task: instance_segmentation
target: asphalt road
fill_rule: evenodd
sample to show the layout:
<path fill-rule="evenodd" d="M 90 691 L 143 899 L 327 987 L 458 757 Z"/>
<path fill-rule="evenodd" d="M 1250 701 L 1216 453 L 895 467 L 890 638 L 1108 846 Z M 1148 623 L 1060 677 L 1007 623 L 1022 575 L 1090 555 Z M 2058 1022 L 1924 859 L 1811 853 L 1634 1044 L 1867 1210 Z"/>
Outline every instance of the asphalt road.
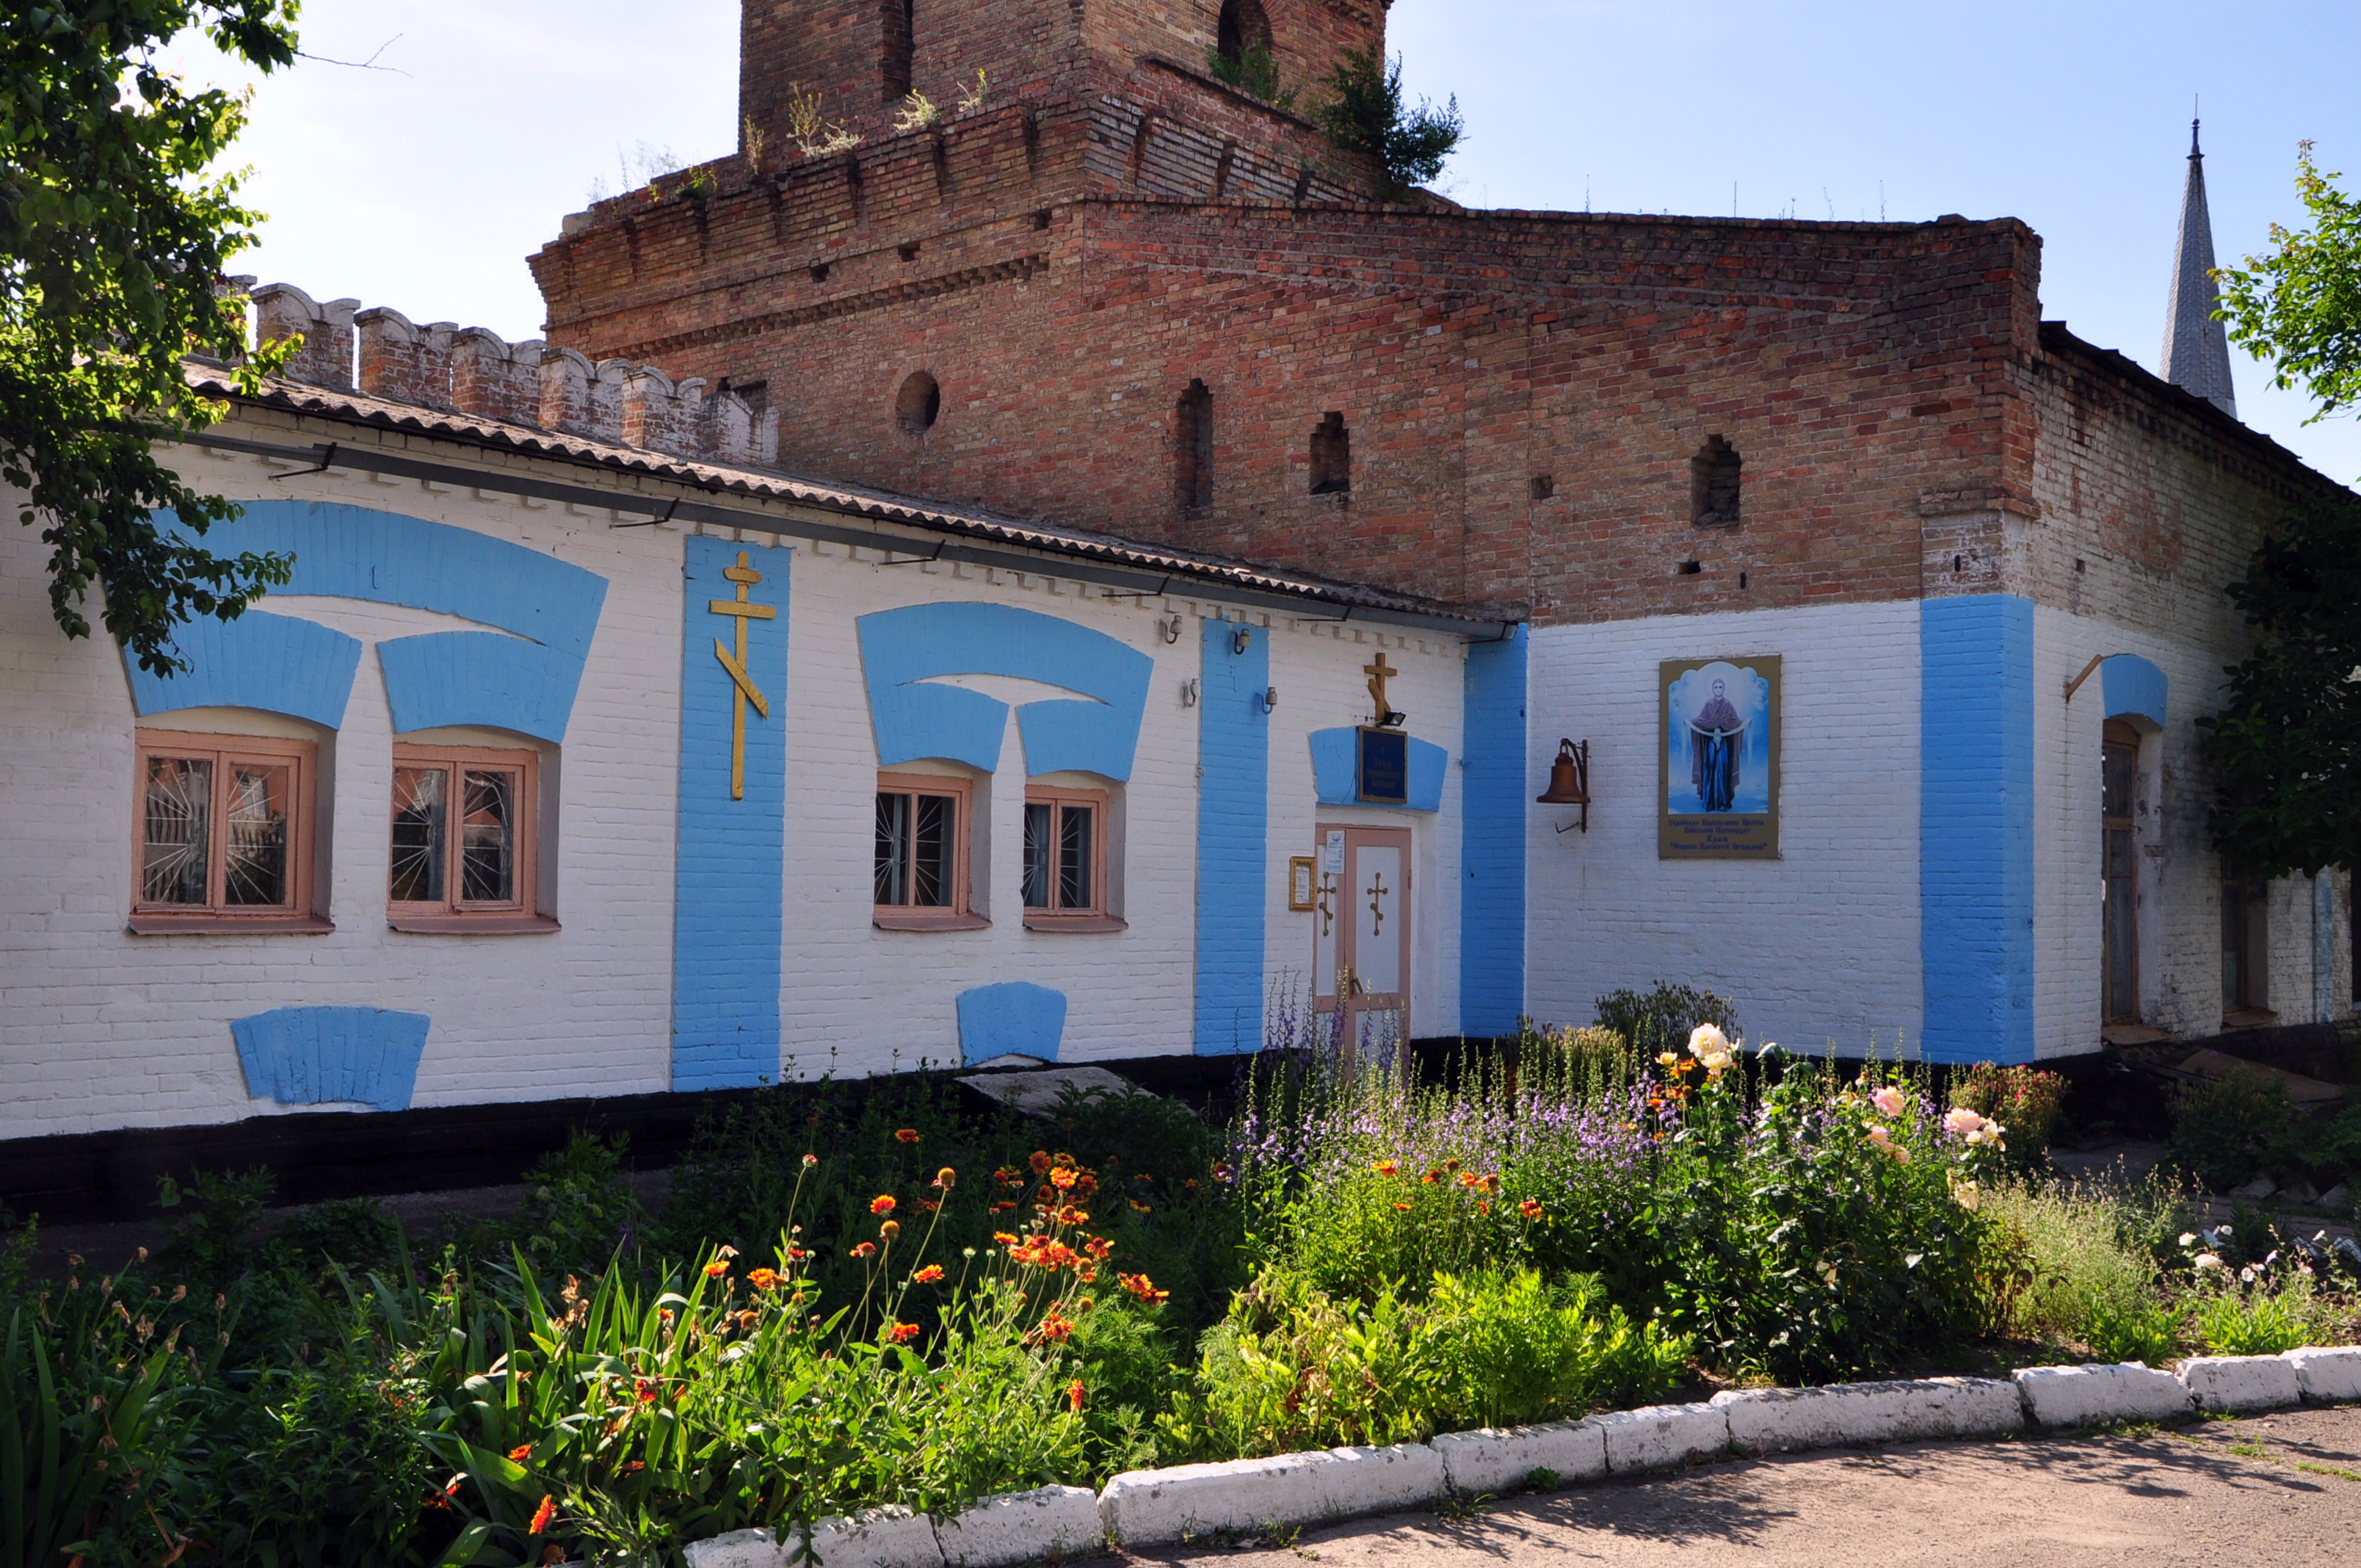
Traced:
<path fill-rule="evenodd" d="M 2361 1406 L 2205 1422 L 2143 1436 L 2052 1438 L 1839 1451 L 1708 1465 L 1676 1474 L 1502 1498 L 1457 1519 L 1429 1513 L 1399 1515 L 1283 1538 L 1130 1554 L 1131 1563 L 1222 1564 L 1225 1568 L 1301 1568 L 1308 1561 L 1336 1568 L 1541 1568 L 1712 1564 L 1714 1568 L 1831 1568 L 2024 1564 L 2052 1568 L 2159 1568 L 2177 1564 L 2361 1566 Z"/>

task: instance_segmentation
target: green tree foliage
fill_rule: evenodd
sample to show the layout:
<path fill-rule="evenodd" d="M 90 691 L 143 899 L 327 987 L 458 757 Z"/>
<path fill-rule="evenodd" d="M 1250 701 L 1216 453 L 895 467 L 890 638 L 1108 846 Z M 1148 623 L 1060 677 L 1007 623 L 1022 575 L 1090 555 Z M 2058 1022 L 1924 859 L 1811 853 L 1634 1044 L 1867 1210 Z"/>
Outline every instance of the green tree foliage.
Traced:
<path fill-rule="evenodd" d="M 2227 592 L 2260 637 L 2255 651 L 2229 671 L 2228 696 L 2218 714 L 2197 720 L 2218 782 L 2208 824 L 2215 842 L 2245 875 L 2266 878 L 2361 862 L 2361 500 L 2326 494 L 2290 514 L 2256 553 L 2245 578 Z"/>
<path fill-rule="evenodd" d="M 2269 233 L 2277 252 L 2217 273 L 2231 340 L 2277 362 L 2272 386 L 2284 390 L 2301 385 L 2320 404 L 2312 421 L 2361 405 L 2361 201 L 2346 195 L 2334 183 L 2342 175 L 2318 171 L 2308 140 L 2300 151 L 2297 185 L 2313 223 L 2309 230 L 2290 231 L 2274 223 Z"/>
<path fill-rule="evenodd" d="M 154 673 L 173 671 L 172 628 L 198 615 L 230 619 L 289 572 L 284 559 L 250 553 L 225 560 L 196 543 L 211 524 L 237 515 L 231 502 L 193 490 L 154 456 L 152 443 L 211 424 L 224 408 L 192 392 L 181 369 L 184 353 L 236 360 L 244 349 L 242 302 L 215 298 L 227 258 L 252 244 L 257 214 L 236 204 L 237 176 L 207 173 L 245 125 L 246 101 L 222 90 L 192 92 L 160 66 L 157 50 L 189 29 L 201 29 L 219 49 L 269 71 L 292 61 L 298 0 L 39 0 L 11 10 L 0 29 L 0 477 L 27 493 L 19 521 L 45 523 L 54 618 L 70 638 L 90 634 L 81 607 L 93 583 L 104 590 L 105 628 Z M 157 521 L 159 512 L 177 517 L 181 531 Z M 249 379 L 273 360 L 241 369 Z"/>
<path fill-rule="evenodd" d="M 1378 163 L 1385 181 L 1385 200 L 1402 200 L 1411 188 L 1435 179 L 1464 137 L 1464 123 L 1455 95 L 1439 110 L 1422 98 L 1413 109 L 1405 103 L 1400 58 L 1388 60 L 1378 49 L 1348 50 L 1328 77 L 1316 116 L 1329 140 L 1345 152 L 1367 155 Z"/>

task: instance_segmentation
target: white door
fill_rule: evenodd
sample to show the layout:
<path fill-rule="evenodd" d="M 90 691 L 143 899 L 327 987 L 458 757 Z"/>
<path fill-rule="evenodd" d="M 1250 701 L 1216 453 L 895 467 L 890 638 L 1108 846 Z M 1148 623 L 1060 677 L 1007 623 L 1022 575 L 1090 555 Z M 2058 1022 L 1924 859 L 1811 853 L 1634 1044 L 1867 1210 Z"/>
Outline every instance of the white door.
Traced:
<path fill-rule="evenodd" d="M 1407 829 L 1322 828 L 1320 896 L 1315 916 L 1315 1007 L 1339 1019 L 1341 1044 L 1349 1061 L 1367 1046 L 1388 1047 L 1411 1036 L 1411 834 Z"/>

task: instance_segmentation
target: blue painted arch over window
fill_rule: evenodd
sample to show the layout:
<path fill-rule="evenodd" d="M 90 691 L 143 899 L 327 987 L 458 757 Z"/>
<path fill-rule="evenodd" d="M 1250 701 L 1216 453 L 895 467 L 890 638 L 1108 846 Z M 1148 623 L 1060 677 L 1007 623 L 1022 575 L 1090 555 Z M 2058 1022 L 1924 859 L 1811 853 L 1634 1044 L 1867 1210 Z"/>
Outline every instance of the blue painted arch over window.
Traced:
<path fill-rule="evenodd" d="M 2159 667 L 2146 658 L 2132 654 L 2119 654 L 2104 659 L 2100 671 L 2106 717 L 2137 716 L 2161 728 L 2165 727 L 2169 683 Z"/>
<path fill-rule="evenodd" d="M 1010 705 L 983 694 L 939 683 L 948 675 L 986 675 L 1030 680 L 1080 693 L 1078 699 L 1046 699 L 1016 707 L 1028 774 L 1077 771 L 1126 782 L 1133 766 L 1154 661 L 1111 636 L 1064 620 L 1007 606 L 964 602 L 918 605 L 862 616 L 856 623 L 880 764 L 888 767 L 929 757 L 955 761 L 988 773 L 997 770 Z"/>
<path fill-rule="evenodd" d="M 605 578 L 541 552 L 458 527 L 365 507 L 275 499 L 247 502 L 241 518 L 215 526 L 204 538 L 214 550 L 291 554 L 294 569 L 284 594 L 358 599 L 450 614 L 511 633 L 452 631 L 387 641 L 379 649 L 397 732 L 456 724 L 484 724 L 561 743 L 609 587 Z M 197 622 L 183 628 L 175 643 L 192 668 L 170 679 L 131 670 L 136 707 L 142 716 L 202 706 L 256 706 L 340 728 L 360 644 L 339 632 L 291 617 L 249 615 L 231 623 Z"/>

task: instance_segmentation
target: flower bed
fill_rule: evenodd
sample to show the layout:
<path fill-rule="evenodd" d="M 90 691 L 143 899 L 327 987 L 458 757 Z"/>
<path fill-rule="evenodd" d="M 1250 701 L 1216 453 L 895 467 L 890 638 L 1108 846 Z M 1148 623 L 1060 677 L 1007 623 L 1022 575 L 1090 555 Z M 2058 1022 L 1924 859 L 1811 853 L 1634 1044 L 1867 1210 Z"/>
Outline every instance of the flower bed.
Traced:
<path fill-rule="evenodd" d="M 697 1541 L 790 1538 L 818 1521 L 884 1507 L 951 1520 L 976 1499 L 1142 1473 L 1348 1448 L 1477 1456 L 1455 1432 L 1546 1426 L 1595 1410 L 1664 1406 L 1598 1428 L 1606 1464 L 1731 1430 L 1727 1387 L 2066 1359 L 2277 1352 L 2351 1337 L 2351 1279 L 2335 1252 L 2187 1223 L 2173 1192 L 2078 1193 L 2011 1172 L 2010 1133 L 1993 1110 L 1940 1103 L 1921 1070 L 1743 1054 L 1711 1023 L 1671 1048 L 1634 1053 L 1612 1032 L 1530 1036 L 1514 1052 L 1469 1054 L 1445 1083 L 1419 1084 L 1370 1051 L 1349 1080 L 1323 1050 L 1270 1051 L 1242 1078 L 1237 1117 L 1221 1128 L 1149 1096 L 1073 1098 L 1047 1124 L 969 1114 L 939 1080 L 898 1082 L 860 1102 L 829 1087 L 782 1088 L 772 1103 L 709 1127 L 660 1220 L 633 1211 L 611 1149 L 586 1139 L 548 1168 L 521 1220 L 413 1244 L 368 1204 L 327 1205 L 259 1237 L 258 1182 L 209 1179 L 170 1252 L 114 1275 L 27 1284 L 0 1261 L 0 1486 L 38 1501 L 11 1526 L 23 1561 L 529 1564 L 571 1556 L 678 1564 Z"/>

